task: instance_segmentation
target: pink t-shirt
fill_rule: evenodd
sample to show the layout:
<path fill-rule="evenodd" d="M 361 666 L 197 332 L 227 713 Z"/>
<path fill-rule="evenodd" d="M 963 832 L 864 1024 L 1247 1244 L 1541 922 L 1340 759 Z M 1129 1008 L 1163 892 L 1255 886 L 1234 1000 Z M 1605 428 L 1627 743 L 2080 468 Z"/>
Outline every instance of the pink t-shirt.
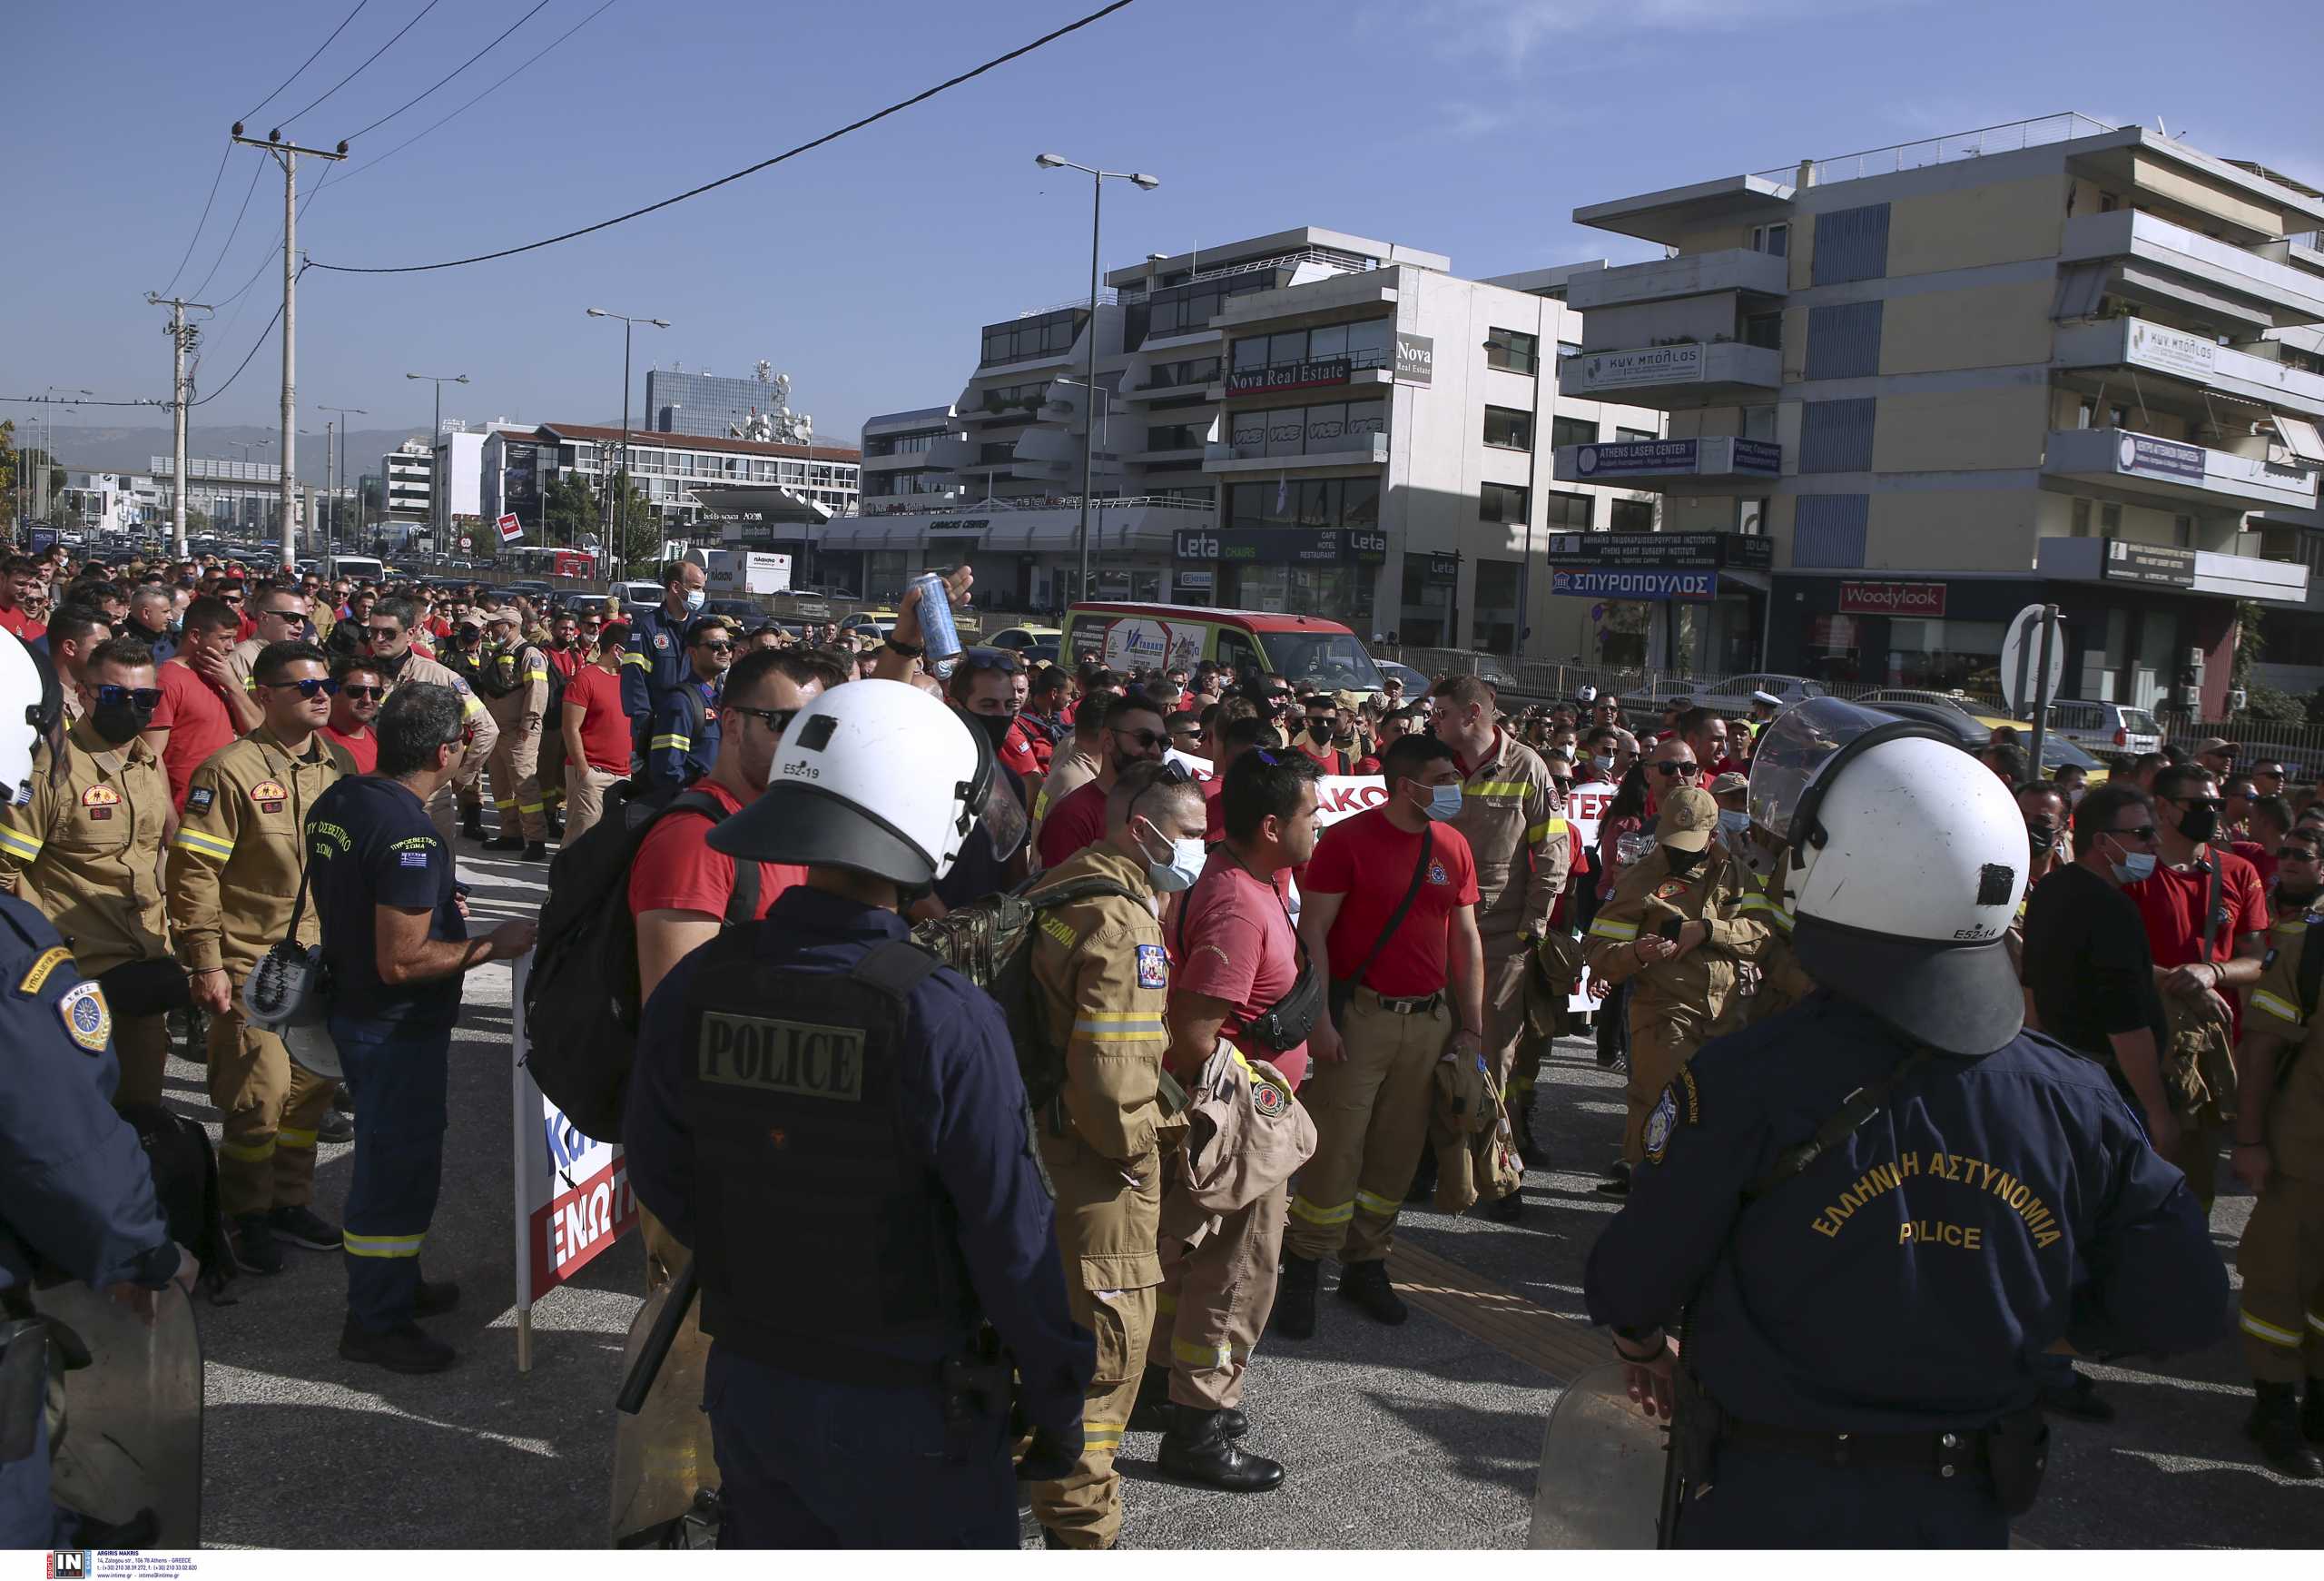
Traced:
<path fill-rule="evenodd" d="M 1248 1056 L 1267 1058 L 1296 1090 L 1309 1063 L 1305 1042 L 1280 1052 L 1237 1041 L 1246 1022 L 1281 1000 L 1297 980 L 1298 956 L 1295 932 L 1274 884 L 1251 875 L 1223 847 L 1212 853 L 1198 882 L 1187 894 L 1169 940 L 1176 957 L 1173 987 L 1222 1000 L 1234 1006 L 1221 1032 Z"/>

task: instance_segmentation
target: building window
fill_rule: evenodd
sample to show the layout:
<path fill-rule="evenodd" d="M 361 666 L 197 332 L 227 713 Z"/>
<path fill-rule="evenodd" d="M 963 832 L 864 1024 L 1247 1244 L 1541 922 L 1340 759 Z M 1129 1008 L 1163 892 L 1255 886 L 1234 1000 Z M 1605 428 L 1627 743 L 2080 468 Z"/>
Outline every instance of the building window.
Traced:
<path fill-rule="evenodd" d="M 1788 222 L 1753 226 L 1751 236 L 1751 250 L 1778 257 L 1787 256 Z"/>
<path fill-rule="evenodd" d="M 1484 410 L 1483 425 L 1483 443 L 1489 447 L 1530 451 L 1532 440 L 1532 414 L 1520 410 L 1488 405 Z"/>
<path fill-rule="evenodd" d="M 2108 503 L 2101 506 L 2100 521 L 2101 536 L 2110 538 L 2119 536 L 2122 523 L 2122 507 L 2118 504 Z"/>
<path fill-rule="evenodd" d="M 1577 531 L 1587 531 L 1591 529 L 1594 500 L 1590 495 L 1551 490 L 1546 496 L 1545 525 L 1553 529 L 1561 529 Z"/>
<path fill-rule="evenodd" d="M 2194 523 L 2191 515 L 2180 514 L 2173 517 L 2173 544 L 2181 548 L 2194 548 Z"/>
<path fill-rule="evenodd" d="M 1535 334 L 1495 327 L 1489 330 L 1486 347 L 1488 367 L 1530 376 L 1537 372 L 1539 337 Z"/>
<path fill-rule="evenodd" d="M 1580 342 L 1562 341 L 1557 341 L 1557 356 L 1561 361 L 1580 354 L 1582 349 Z"/>
<path fill-rule="evenodd" d="M 1610 500 L 1610 529 L 1618 532 L 1651 532 L 1654 529 L 1654 505 L 1649 501 L 1618 499 Z"/>
<path fill-rule="evenodd" d="M 1742 339 L 1745 344 L 1758 348 L 1779 350 L 1781 342 L 1782 315 L 1779 311 L 1747 315 L 1744 319 Z"/>
<path fill-rule="evenodd" d="M 1515 628 L 1521 618 L 1518 608 L 1521 568 L 1517 562 L 1481 558 L 1475 561 L 1472 586 L 1471 641 L 1473 647 L 1484 651 L 1506 652 L 1513 650 Z"/>
<path fill-rule="evenodd" d="M 1070 309 L 983 328 L 981 364 L 987 365 L 1014 361 L 1070 351 L 1088 315 L 1087 309 Z"/>
<path fill-rule="evenodd" d="M 1599 425 L 1595 420 L 1555 415 L 1552 419 L 1552 447 L 1557 448 L 1597 443 L 1599 437 Z"/>
<path fill-rule="evenodd" d="M 2088 539 L 2091 529 L 2092 503 L 2089 499 L 2077 498 L 2072 500 L 2070 536 L 2079 539 Z"/>
<path fill-rule="evenodd" d="M 1659 438 L 1655 431 L 1618 426 L 1614 430 L 1615 442 L 1627 444 L 1652 441 Z"/>
<path fill-rule="evenodd" d="M 1527 491 L 1523 487 L 1487 482 L 1480 486 L 1480 521 L 1491 523 L 1523 523 L 1527 519 Z"/>
<path fill-rule="evenodd" d="M 1351 370 L 1383 369 L 1392 365 L 1393 335 L 1392 320 L 1384 317 L 1304 331 L 1285 331 L 1236 340 L 1230 348 L 1230 367 L 1238 372 L 1345 360 Z"/>

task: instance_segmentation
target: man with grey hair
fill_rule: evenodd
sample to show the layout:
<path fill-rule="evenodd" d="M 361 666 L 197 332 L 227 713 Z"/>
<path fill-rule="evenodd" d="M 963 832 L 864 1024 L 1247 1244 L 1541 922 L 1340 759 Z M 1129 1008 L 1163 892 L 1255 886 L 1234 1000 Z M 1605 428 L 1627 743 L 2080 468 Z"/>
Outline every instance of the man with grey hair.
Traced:
<path fill-rule="evenodd" d="M 172 628 L 177 608 L 171 589 L 149 583 L 139 587 L 129 596 L 129 629 L 122 633 L 146 641 L 153 650 L 157 667 L 175 656 L 177 642 Z"/>

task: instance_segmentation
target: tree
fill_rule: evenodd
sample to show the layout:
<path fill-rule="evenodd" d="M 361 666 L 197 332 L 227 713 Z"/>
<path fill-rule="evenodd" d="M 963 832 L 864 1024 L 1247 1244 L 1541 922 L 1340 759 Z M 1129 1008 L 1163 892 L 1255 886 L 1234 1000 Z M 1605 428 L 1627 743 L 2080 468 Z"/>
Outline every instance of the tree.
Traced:
<path fill-rule="evenodd" d="M 625 568 L 654 565 L 662 545 L 661 515 L 626 473 L 616 472 L 613 479 L 614 490 L 626 499 L 625 508 L 615 509 L 615 518 L 621 530 L 606 534 L 607 548 Z"/>
<path fill-rule="evenodd" d="M 578 544 L 596 535 L 600 519 L 596 494 L 577 473 L 566 472 L 555 479 L 542 496 L 542 529 L 544 539 L 553 543 Z"/>

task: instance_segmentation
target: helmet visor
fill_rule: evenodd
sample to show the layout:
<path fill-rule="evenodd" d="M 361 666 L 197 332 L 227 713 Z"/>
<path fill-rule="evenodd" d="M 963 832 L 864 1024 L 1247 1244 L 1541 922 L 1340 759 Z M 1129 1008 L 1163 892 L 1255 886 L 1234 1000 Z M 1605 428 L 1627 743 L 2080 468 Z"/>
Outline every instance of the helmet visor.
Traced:
<path fill-rule="evenodd" d="M 1896 726 L 1897 717 L 1827 696 L 1807 699 L 1785 712 L 1759 736 L 1752 754 L 1749 778 L 1749 807 L 1753 823 L 1784 841 L 1792 839 L 1791 822 L 1810 786 L 1847 744 L 1874 730 Z"/>
<path fill-rule="evenodd" d="M 1005 863 L 1011 858 L 1023 842 L 1029 830 L 1029 819 L 1024 804 L 1000 774 L 991 775 L 982 807 L 977 813 L 991 845 L 995 860 Z"/>

